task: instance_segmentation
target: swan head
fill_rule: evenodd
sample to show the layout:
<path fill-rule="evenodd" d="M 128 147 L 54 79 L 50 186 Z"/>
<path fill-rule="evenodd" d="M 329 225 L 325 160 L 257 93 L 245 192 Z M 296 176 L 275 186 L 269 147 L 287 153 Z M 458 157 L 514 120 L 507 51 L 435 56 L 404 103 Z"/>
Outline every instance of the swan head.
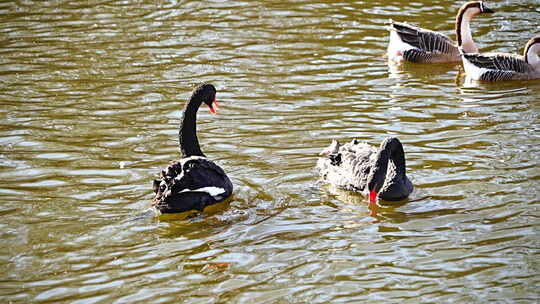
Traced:
<path fill-rule="evenodd" d="M 208 106 L 212 114 L 216 114 L 218 107 L 218 103 L 216 97 L 216 91 L 215 87 L 211 84 L 207 83 L 202 83 L 195 88 L 193 92 L 192 99 L 200 100 Z"/>
<path fill-rule="evenodd" d="M 370 203 L 376 203 L 378 198 L 388 201 L 394 201 L 401 200 L 407 197 L 412 190 L 412 185 L 406 176 L 405 171 L 405 159 L 403 147 L 398 138 L 392 137 L 386 139 L 382 142 L 376 155 L 376 158 L 368 177 L 368 188 Z"/>

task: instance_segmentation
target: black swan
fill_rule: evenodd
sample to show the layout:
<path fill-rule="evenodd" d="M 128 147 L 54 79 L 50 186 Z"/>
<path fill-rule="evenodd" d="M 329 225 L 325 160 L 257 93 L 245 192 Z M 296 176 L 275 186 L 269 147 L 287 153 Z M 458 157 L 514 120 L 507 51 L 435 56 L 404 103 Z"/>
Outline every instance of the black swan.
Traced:
<path fill-rule="evenodd" d="M 161 171 L 160 179 L 154 180 L 153 185 L 155 196 L 152 202 L 152 206 L 162 213 L 177 213 L 192 210 L 202 211 L 206 206 L 223 201 L 232 194 L 233 186 L 223 169 L 207 158 L 201 151 L 196 133 L 196 113 L 203 102 L 210 108 L 210 112 L 215 114 L 218 107 L 216 99 L 216 88 L 210 84 L 201 84 L 194 89 L 189 101 L 184 108 L 179 131 L 179 143 L 182 156 L 180 160 L 171 162 L 166 169 Z"/>
<path fill-rule="evenodd" d="M 387 201 L 396 201 L 406 199 L 413 190 L 413 185 L 406 175 L 406 167 L 404 151 L 401 143 L 396 137 L 385 138 L 378 149 L 364 142 L 360 142 L 355 139 L 349 143 L 341 145 L 337 140 L 333 140 L 331 145 L 320 153 L 323 157 L 319 158 L 317 166 L 324 181 L 338 188 L 364 193 L 369 196 L 370 203 L 376 203 L 377 198 Z"/>

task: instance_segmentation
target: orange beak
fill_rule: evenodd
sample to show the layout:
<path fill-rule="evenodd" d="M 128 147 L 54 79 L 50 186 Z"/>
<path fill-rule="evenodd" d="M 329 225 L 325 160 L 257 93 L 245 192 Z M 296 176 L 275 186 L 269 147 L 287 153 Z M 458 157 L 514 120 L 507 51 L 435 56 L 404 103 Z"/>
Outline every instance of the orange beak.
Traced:
<path fill-rule="evenodd" d="M 212 114 L 216 114 L 218 109 L 219 109 L 217 99 L 214 99 L 214 100 L 211 106 L 209 106 L 210 111 Z"/>

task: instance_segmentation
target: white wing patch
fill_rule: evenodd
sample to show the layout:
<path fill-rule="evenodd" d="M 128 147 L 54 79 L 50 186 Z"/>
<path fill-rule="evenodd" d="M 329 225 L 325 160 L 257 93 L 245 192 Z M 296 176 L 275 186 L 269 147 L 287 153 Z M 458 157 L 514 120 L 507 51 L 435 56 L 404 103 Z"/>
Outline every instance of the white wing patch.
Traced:
<path fill-rule="evenodd" d="M 205 192 L 209 194 L 214 197 L 224 193 L 226 192 L 225 189 L 218 187 L 212 186 L 208 186 L 210 187 L 205 187 L 197 189 L 192 190 L 190 189 L 185 189 L 180 192 L 186 192 L 190 191 L 197 192 Z"/>
<path fill-rule="evenodd" d="M 403 53 L 408 50 L 411 49 L 415 49 L 415 47 L 407 43 L 403 42 L 401 38 L 398 33 L 394 30 L 390 30 L 390 39 L 387 50 L 387 54 L 389 59 L 395 61 L 395 62 L 399 62 L 403 60 Z"/>
<path fill-rule="evenodd" d="M 475 65 L 464 57 L 462 57 L 463 64 L 465 72 L 467 76 L 474 80 L 480 80 L 483 74 L 490 70 L 486 69 L 488 68 L 482 68 Z"/>

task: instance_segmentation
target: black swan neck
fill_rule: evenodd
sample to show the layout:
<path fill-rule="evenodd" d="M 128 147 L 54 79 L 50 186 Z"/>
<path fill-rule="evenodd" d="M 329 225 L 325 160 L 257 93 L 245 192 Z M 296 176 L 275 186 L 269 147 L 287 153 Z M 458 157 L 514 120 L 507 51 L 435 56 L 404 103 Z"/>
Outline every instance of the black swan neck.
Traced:
<path fill-rule="evenodd" d="M 372 176 L 369 180 L 369 184 L 368 186 L 370 191 L 374 189 L 378 192 L 379 190 L 384 184 L 387 173 L 388 163 L 391 159 L 395 166 L 396 174 L 401 177 L 405 177 L 406 169 L 406 165 L 403 147 L 400 141 L 396 138 L 392 137 L 393 138 L 388 138 L 381 143 L 373 169 Z"/>
<path fill-rule="evenodd" d="M 196 120 L 197 112 L 202 102 L 200 99 L 193 95 L 185 107 L 183 112 L 181 121 L 180 125 L 179 138 L 179 144 L 181 153 L 183 158 L 194 156 L 205 156 L 201 150 L 200 147 L 196 132 Z"/>
<path fill-rule="evenodd" d="M 389 157 L 395 165 L 397 173 L 401 175 L 405 175 L 406 165 L 404 150 L 402 145 L 400 141 L 396 138 L 390 138 L 386 143 L 385 151 L 386 149 Z"/>

